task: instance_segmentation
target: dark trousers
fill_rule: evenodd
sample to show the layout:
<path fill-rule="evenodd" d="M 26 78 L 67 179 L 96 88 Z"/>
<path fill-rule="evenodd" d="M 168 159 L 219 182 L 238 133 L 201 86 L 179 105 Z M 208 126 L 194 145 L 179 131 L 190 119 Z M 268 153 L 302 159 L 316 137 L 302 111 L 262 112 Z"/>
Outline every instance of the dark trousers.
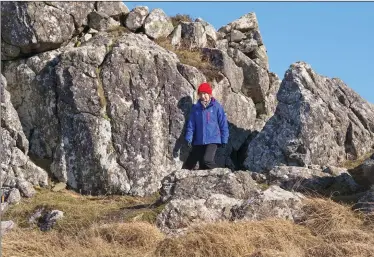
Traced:
<path fill-rule="evenodd" d="M 187 169 L 191 170 L 195 168 L 196 165 L 198 161 L 199 163 L 199 169 L 203 170 L 204 169 L 213 169 L 217 167 L 217 165 L 215 162 L 215 156 L 217 148 L 217 144 L 209 144 L 207 145 L 199 145 L 193 146 L 192 150 L 189 155 L 185 163 L 183 164 L 182 169 Z"/>

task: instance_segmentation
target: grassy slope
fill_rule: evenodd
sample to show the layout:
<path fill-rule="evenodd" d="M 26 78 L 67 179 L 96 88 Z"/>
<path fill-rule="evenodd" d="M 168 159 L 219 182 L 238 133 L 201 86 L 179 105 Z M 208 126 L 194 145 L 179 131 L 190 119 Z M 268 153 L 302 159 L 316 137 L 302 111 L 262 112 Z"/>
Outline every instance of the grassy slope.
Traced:
<path fill-rule="evenodd" d="M 359 214 L 352 212 L 348 206 L 338 204 L 328 199 L 309 199 L 305 208 L 309 218 L 297 225 L 289 221 L 277 220 L 269 220 L 254 222 L 243 221 L 234 223 L 224 222 L 195 227 L 188 234 L 175 238 L 168 238 L 160 232 L 154 224 L 154 218 L 160 209 L 147 208 L 157 197 L 141 198 L 125 196 L 110 196 L 102 197 L 82 196 L 67 190 L 56 192 L 44 189 L 39 191 L 33 199 L 24 199 L 21 204 L 12 207 L 6 214 L 4 218 L 16 221 L 19 227 L 5 235 L 3 239 L 3 250 L 4 256 L 49 256 L 53 257 L 118 256 L 139 256 L 208 257 L 291 256 L 335 257 L 340 256 L 371 256 L 374 251 L 374 231 L 370 220 Z M 65 211 L 65 216 L 51 232 L 41 232 L 37 228 L 28 226 L 27 219 L 31 212 L 41 205 Z M 144 208 L 128 208 L 132 206 L 139 206 Z"/>

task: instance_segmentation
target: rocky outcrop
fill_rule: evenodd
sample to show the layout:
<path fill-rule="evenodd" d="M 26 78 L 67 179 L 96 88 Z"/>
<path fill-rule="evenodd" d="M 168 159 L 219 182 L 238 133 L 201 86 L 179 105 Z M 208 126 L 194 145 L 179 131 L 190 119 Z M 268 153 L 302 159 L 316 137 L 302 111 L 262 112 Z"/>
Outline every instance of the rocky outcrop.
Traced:
<path fill-rule="evenodd" d="M 258 65 L 263 68 L 267 70 L 269 69 L 268 59 L 266 49 L 263 43 L 261 35 L 259 29 L 257 18 L 255 13 L 249 13 L 244 15 L 238 19 L 219 29 L 218 31 L 221 35 L 220 40 L 226 39 L 229 47 L 239 50 L 246 55 L 252 59 Z"/>
<path fill-rule="evenodd" d="M 65 49 L 58 53 L 48 52 L 22 61 L 6 63 L 5 72 L 10 79 L 12 70 L 17 69 L 21 71 L 23 80 L 12 80 L 11 86 L 15 102 L 31 142 L 31 151 L 41 158 L 52 159 L 51 172 L 61 181 L 67 181 L 70 186 L 88 193 L 112 192 L 144 195 L 156 191 L 162 177 L 168 173 L 170 167 L 181 164 L 185 150 L 181 141 L 183 128 L 193 97 L 193 87 L 178 71 L 176 56 L 158 46 L 144 36 L 133 34 L 126 34 L 114 45 L 114 40 L 108 33 L 100 34 L 76 48 Z M 50 121 L 43 122 L 44 117 Z M 28 101 L 21 100 L 28 97 Z"/>
<path fill-rule="evenodd" d="M 281 90 L 276 97 L 280 84 L 279 78 L 269 70 L 265 46 L 260 34 L 256 17 L 252 12 L 218 30 L 200 18 L 193 22 L 182 22 L 173 29 L 169 18 L 158 8 L 149 13 L 148 7 L 138 7 L 129 12 L 120 1 L 113 4 L 88 2 L 75 9 L 61 2 L 31 3 L 6 3 L 3 10 L 16 10 L 16 22 L 9 24 L 10 16 L 4 15 L 2 51 L 15 58 L 27 55 L 33 56 L 3 62 L 3 74 L 7 79 L 10 98 L 21 122 L 11 136 L 7 172 L 11 175 L 7 185 L 17 186 L 16 176 L 37 185 L 40 179 L 34 176 L 39 169 L 28 160 L 27 153 L 35 160 L 42 160 L 55 178 L 84 193 L 112 193 L 146 195 L 156 192 L 163 177 L 180 168 L 188 153 L 184 140 L 184 127 L 192 104 L 197 100 L 195 93 L 198 85 L 207 80 L 213 85 L 213 94 L 224 107 L 229 121 L 230 137 L 227 147 L 217 151 L 217 163 L 235 170 L 246 168 L 256 172 L 270 171 L 281 164 L 293 166 L 324 165 L 337 165 L 340 161 L 358 156 L 372 147 L 373 133 L 373 108 L 337 79 L 328 79 L 317 75 L 305 64 L 295 64 L 286 75 Z M 177 50 L 192 49 L 194 54 L 201 50 L 204 64 L 210 67 L 200 69 L 181 63 L 176 54 L 157 45 L 152 39 L 168 37 Z M 22 195 L 34 194 L 23 187 Z M 64 25 L 59 24 L 61 16 L 67 19 Z M 277 184 L 285 188 L 284 181 L 277 179 Z M 28 42 L 23 45 L 9 39 Z M 27 17 L 24 24 L 19 24 L 22 17 Z M 37 29 L 43 19 L 45 27 Z M 34 12 L 47 17 L 36 17 Z M 57 23 L 60 30 L 53 30 Z M 120 25 L 121 21 L 127 28 Z"/>
<path fill-rule="evenodd" d="M 213 65 L 220 69 L 229 79 L 232 87 L 239 92 L 252 99 L 256 108 L 256 117 L 258 118 L 256 124 L 256 130 L 260 131 L 268 119 L 273 116 L 277 104 L 276 95 L 279 88 L 280 82 L 279 78 L 273 73 L 269 71 L 269 66 L 266 51 L 258 26 L 258 22 L 255 13 L 249 13 L 219 29 L 217 33 L 216 49 L 203 49 L 204 53 Z M 237 72 L 232 76 L 236 79 L 231 79 L 223 67 L 229 66 L 230 73 L 236 70 L 240 70 L 241 75 Z M 231 61 L 227 61 L 226 53 Z"/>
<path fill-rule="evenodd" d="M 374 111 L 371 105 L 350 89 L 340 79 L 330 79 L 316 74 L 308 64 L 299 62 L 292 65 L 286 73 L 279 90 L 277 97 L 279 102 L 274 116 L 269 120 L 264 128 L 256 138 L 249 143 L 245 165 L 251 171 L 261 172 L 270 170 L 275 166 L 282 164 L 291 166 L 322 165 L 336 165 L 348 159 L 354 159 L 369 151 L 373 148 L 374 127 Z"/>
<path fill-rule="evenodd" d="M 76 2 L 71 4 L 62 2 L 4 2 L 1 7 L 2 14 L 1 21 L 2 49 L 2 60 L 14 59 L 18 57 L 42 52 L 55 49 L 66 43 L 73 37 L 74 33 L 79 32 L 84 25 L 87 24 L 87 16 L 94 8 L 94 2 Z"/>
<path fill-rule="evenodd" d="M 171 233 L 179 233 L 184 231 L 189 226 L 198 225 L 203 223 L 227 220 L 237 220 L 241 219 L 250 220 L 257 220 L 274 217 L 280 218 L 293 219 L 302 215 L 301 209 L 302 205 L 301 201 L 303 197 L 299 194 L 288 192 L 276 186 L 270 188 L 264 191 L 260 190 L 258 185 L 253 181 L 249 173 L 245 172 L 239 172 L 233 173 L 229 170 L 225 169 L 217 169 L 208 171 L 194 171 L 180 170 L 173 173 L 166 177 L 162 182 L 161 195 L 161 201 L 167 203 L 164 209 L 157 219 L 157 224 L 164 232 Z"/>

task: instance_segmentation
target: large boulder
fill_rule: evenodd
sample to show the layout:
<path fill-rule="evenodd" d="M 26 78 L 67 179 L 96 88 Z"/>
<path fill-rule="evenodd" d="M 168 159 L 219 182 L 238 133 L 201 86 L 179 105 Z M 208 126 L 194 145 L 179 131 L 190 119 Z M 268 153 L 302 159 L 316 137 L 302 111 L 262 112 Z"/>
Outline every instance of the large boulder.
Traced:
<path fill-rule="evenodd" d="M 115 28 L 120 26 L 120 23 L 105 13 L 103 12 L 98 12 L 94 11 L 96 12 L 91 12 L 88 16 L 88 25 L 89 27 L 99 31 L 103 31 Z"/>
<path fill-rule="evenodd" d="M 172 39 L 172 44 L 182 48 L 193 49 L 199 48 L 206 47 L 208 43 L 207 38 L 207 34 L 205 28 L 203 24 L 199 22 L 181 22 L 174 30 L 173 34 L 171 35 Z"/>
<path fill-rule="evenodd" d="M 216 29 L 209 23 L 201 18 L 197 18 L 195 21 L 195 22 L 199 22 L 204 26 L 207 37 L 208 37 L 215 42 L 217 39 L 218 38 Z"/>
<path fill-rule="evenodd" d="M 242 219 L 251 220 L 258 220 L 268 218 L 280 218 L 291 219 L 301 215 L 302 195 L 285 191 L 277 186 L 271 187 L 267 190 L 262 192 L 259 187 L 252 179 L 248 172 L 239 172 L 233 173 L 227 169 L 215 169 L 213 170 L 201 170 L 191 171 L 183 170 L 175 171 L 164 179 L 162 183 L 160 202 L 166 203 L 165 208 L 157 218 L 157 224 L 160 229 L 167 233 L 179 233 L 185 231 L 189 226 L 198 225 L 202 223 L 222 221 L 225 220 L 238 220 Z"/>
<path fill-rule="evenodd" d="M 143 25 L 146 18 L 149 13 L 149 10 L 147 6 L 139 6 L 137 7 L 136 7 L 128 13 L 125 22 L 125 26 L 132 31 L 135 31 L 141 28 Z"/>
<path fill-rule="evenodd" d="M 1 6 L 1 24 L 2 46 L 2 60 L 14 59 L 18 57 L 42 52 L 58 48 L 63 44 L 68 42 L 73 36 L 76 31 L 87 23 L 87 14 L 93 10 L 94 6 L 93 2 L 76 2 L 72 3 L 56 2 L 4 2 Z"/>
<path fill-rule="evenodd" d="M 144 22 L 144 27 L 146 35 L 147 35 L 151 38 L 156 39 L 162 37 L 166 37 L 172 32 L 174 28 L 170 18 L 165 14 L 163 10 L 157 8 L 153 10 L 152 10 L 148 16 L 146 18 Z"/>
<path fill-rule="evenodd" d="M 192 104 L 193 86 L 179 73 L 177 65 L 179 61 L 176 56 L 160 47 L 144 36 L 126 33 L 114 46 L 109 34 L 98 33 L 89 41 L 76 48 L 66 50 L 62 52 L 55 67 L 57 89 L 50 88 L 56 94 L 57 108 L 54 118 L 59 120 L 59 133 L 58 142 L 54 147 L 51 169 L 54 175 L 62 181 L 66 181 L 73 188 L 80 189 L 82 193 L 129 193 L 139 195 L 151 194 L 157 190 L 161 179 L 173 168 L 180 166 L 187 150 L 180 144 L 186 117 Z M 48 106 L 55 106 L 48 102 Z"/>
<path fill-rule="evenodd" d="M 113 18 L 116 20 L 120 20 L 121 16 L 125 15 L 125 14 L 129 13 L 129 10 L 127 6 L 121 1 L 98 1 L 97 3 L 96 1 L 97 11 L 97 12 L 101 12 L 104 13 Z"/>
<path fill-rule="evenodd" d="M 303 62 L 298 62 L 290 66 L 277 94 L 278 105 L 274 116 L 269 120 L 264 128 L 256 138 L 249 143 L 245 165 L 247 169 L 258 172 L 269 171 L 275 166 L 282 164 L 292 166 L 304 166 L 313 164 L 320 165 L 337 165 L 348 159 L 354 159 L 371 150 L 374 146 L 374 110 L 370 104 L 349 88 L 339 79 L 331 79 L 316 74 L 309 65 Z"/>

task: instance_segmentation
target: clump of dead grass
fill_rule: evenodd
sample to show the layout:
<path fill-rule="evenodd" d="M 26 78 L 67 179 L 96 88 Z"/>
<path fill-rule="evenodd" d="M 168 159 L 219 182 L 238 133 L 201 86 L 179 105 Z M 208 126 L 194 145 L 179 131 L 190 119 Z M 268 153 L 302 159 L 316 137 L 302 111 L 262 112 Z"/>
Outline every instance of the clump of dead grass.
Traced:
<path fill-rule="evenodd" d="M 374 153 L 374 151 L 371 151 L 367 153 L 354 160 L 348 160 L 342 163 L 340 166 L 347 169 L 353 169 L 359 166 L 360 165 Z"/>
<path fill-rule="evenodd" d="M 175 257 L 190 257 L 201 256 L 228 257 L 249 256 L 257 252 L 266 252 L 271 251 L 285 254 L 288 256 L 300 256 L 304 249 L 318 243 L 318 238 L 314 237 L 306 228 L 292 223 L 291 221 L 279 220 L 265 220 L 267 221 L 249 222 L 241 222 L 233 223 L 225 222 L 213 224 L 209 224 L 203 227 L 196 227 L 185 235 L 178 238 L 172 238 L 166 239 L 160 243 L 156 250 L 156 256 Z"/>
<path fill-rule="evenodd" d="M 90 228 L 81 230 L 76 236 L 68 235 L 57 231 L 43 232 L 36 230 L 15 229 L 6 235 L 3 240 L 3 251 L 5 256 L 29 257 L 34 256 L 63 257 L 90 257 L 95 256 L 99 257 L 130 256 L 151 256 L 156 244 L 163 239 L 162 233 L 152 224 L 140 222 L 134 223 L 112 224 L 96 225 Z"/>
<path fill-rule="evenodd" d="M 219 81 L 222 79 L 222 75 L 218 68 L 211 64 L 202 54 L 201 49 L 190 49 L 182 44 L 178 47 L 173 46 L 169 38 L 164 37 L 156 39 L 155 38 L 155 42 L 162 47 L 176 54 L 182 64 L 186 64 L 195 67 L 201 71 L 204 75 L 206 77 L 207 81 L 211 83 L 215 80 Z"/>
<path fill-rule="evenodd" d="M 177 15 L 173 16 L 170 17 L 173 25 L 174 27 L 178 25 L 179 23 L 184 22 L 192 22 L 193 20 L 191 16 L 187 14 L 175 14 Z"/>
<path fill-rule="evenodd" d="M 355 228 L 359 228 L 363 224 L 363 220 L 361 219 L 360 214 L 352 211 L 350 206 L 336 203 L 329 199 L 323 199 L 313 198 L 307 200 L 305 207 L 303 209 L 306 215 L 306 219 L 301 223 L 305 226 L 313 233 L 316 235 L 323 236 L 329 235 L 333 231 L 351 229 Z"/>
<path fill-rule="evenodd" d="M 132 223 L 121 223 L 103 224 L 92 228 L 91 232 L 94 236 L 90 237 L 98 237 L 103 239 L 109 243 L 113 243 L 122 245 L 129 249 L 136 249 L 151 250 L 162 240 L 164 236 L 156 226 L 146 222 L 134 222 Z"/>
<path fill-rule="evenodd" d="M 23 199 L 21 203 L 11 208 L 4 214 L 3 219 L 11 219 L 20 227 L 26 228 L 30 226 L 28 222 L 29 217 L 39 208 L 52 209 L 57 209 L 64 212 L 64 218 L 56 224 L 55 228 L 64 233 L 75 234 L 81 230 L 99 222 L 111 213 L 130 206 L 141 204 L 150 204 L 155 200 L 155 196 L 145 198 L 126 196 L 84 196 L 69 190 L 65 190 L 58 192 L 54 192 L 47 189 L 40 189 L 34 197 L 29 199 Z"/>

